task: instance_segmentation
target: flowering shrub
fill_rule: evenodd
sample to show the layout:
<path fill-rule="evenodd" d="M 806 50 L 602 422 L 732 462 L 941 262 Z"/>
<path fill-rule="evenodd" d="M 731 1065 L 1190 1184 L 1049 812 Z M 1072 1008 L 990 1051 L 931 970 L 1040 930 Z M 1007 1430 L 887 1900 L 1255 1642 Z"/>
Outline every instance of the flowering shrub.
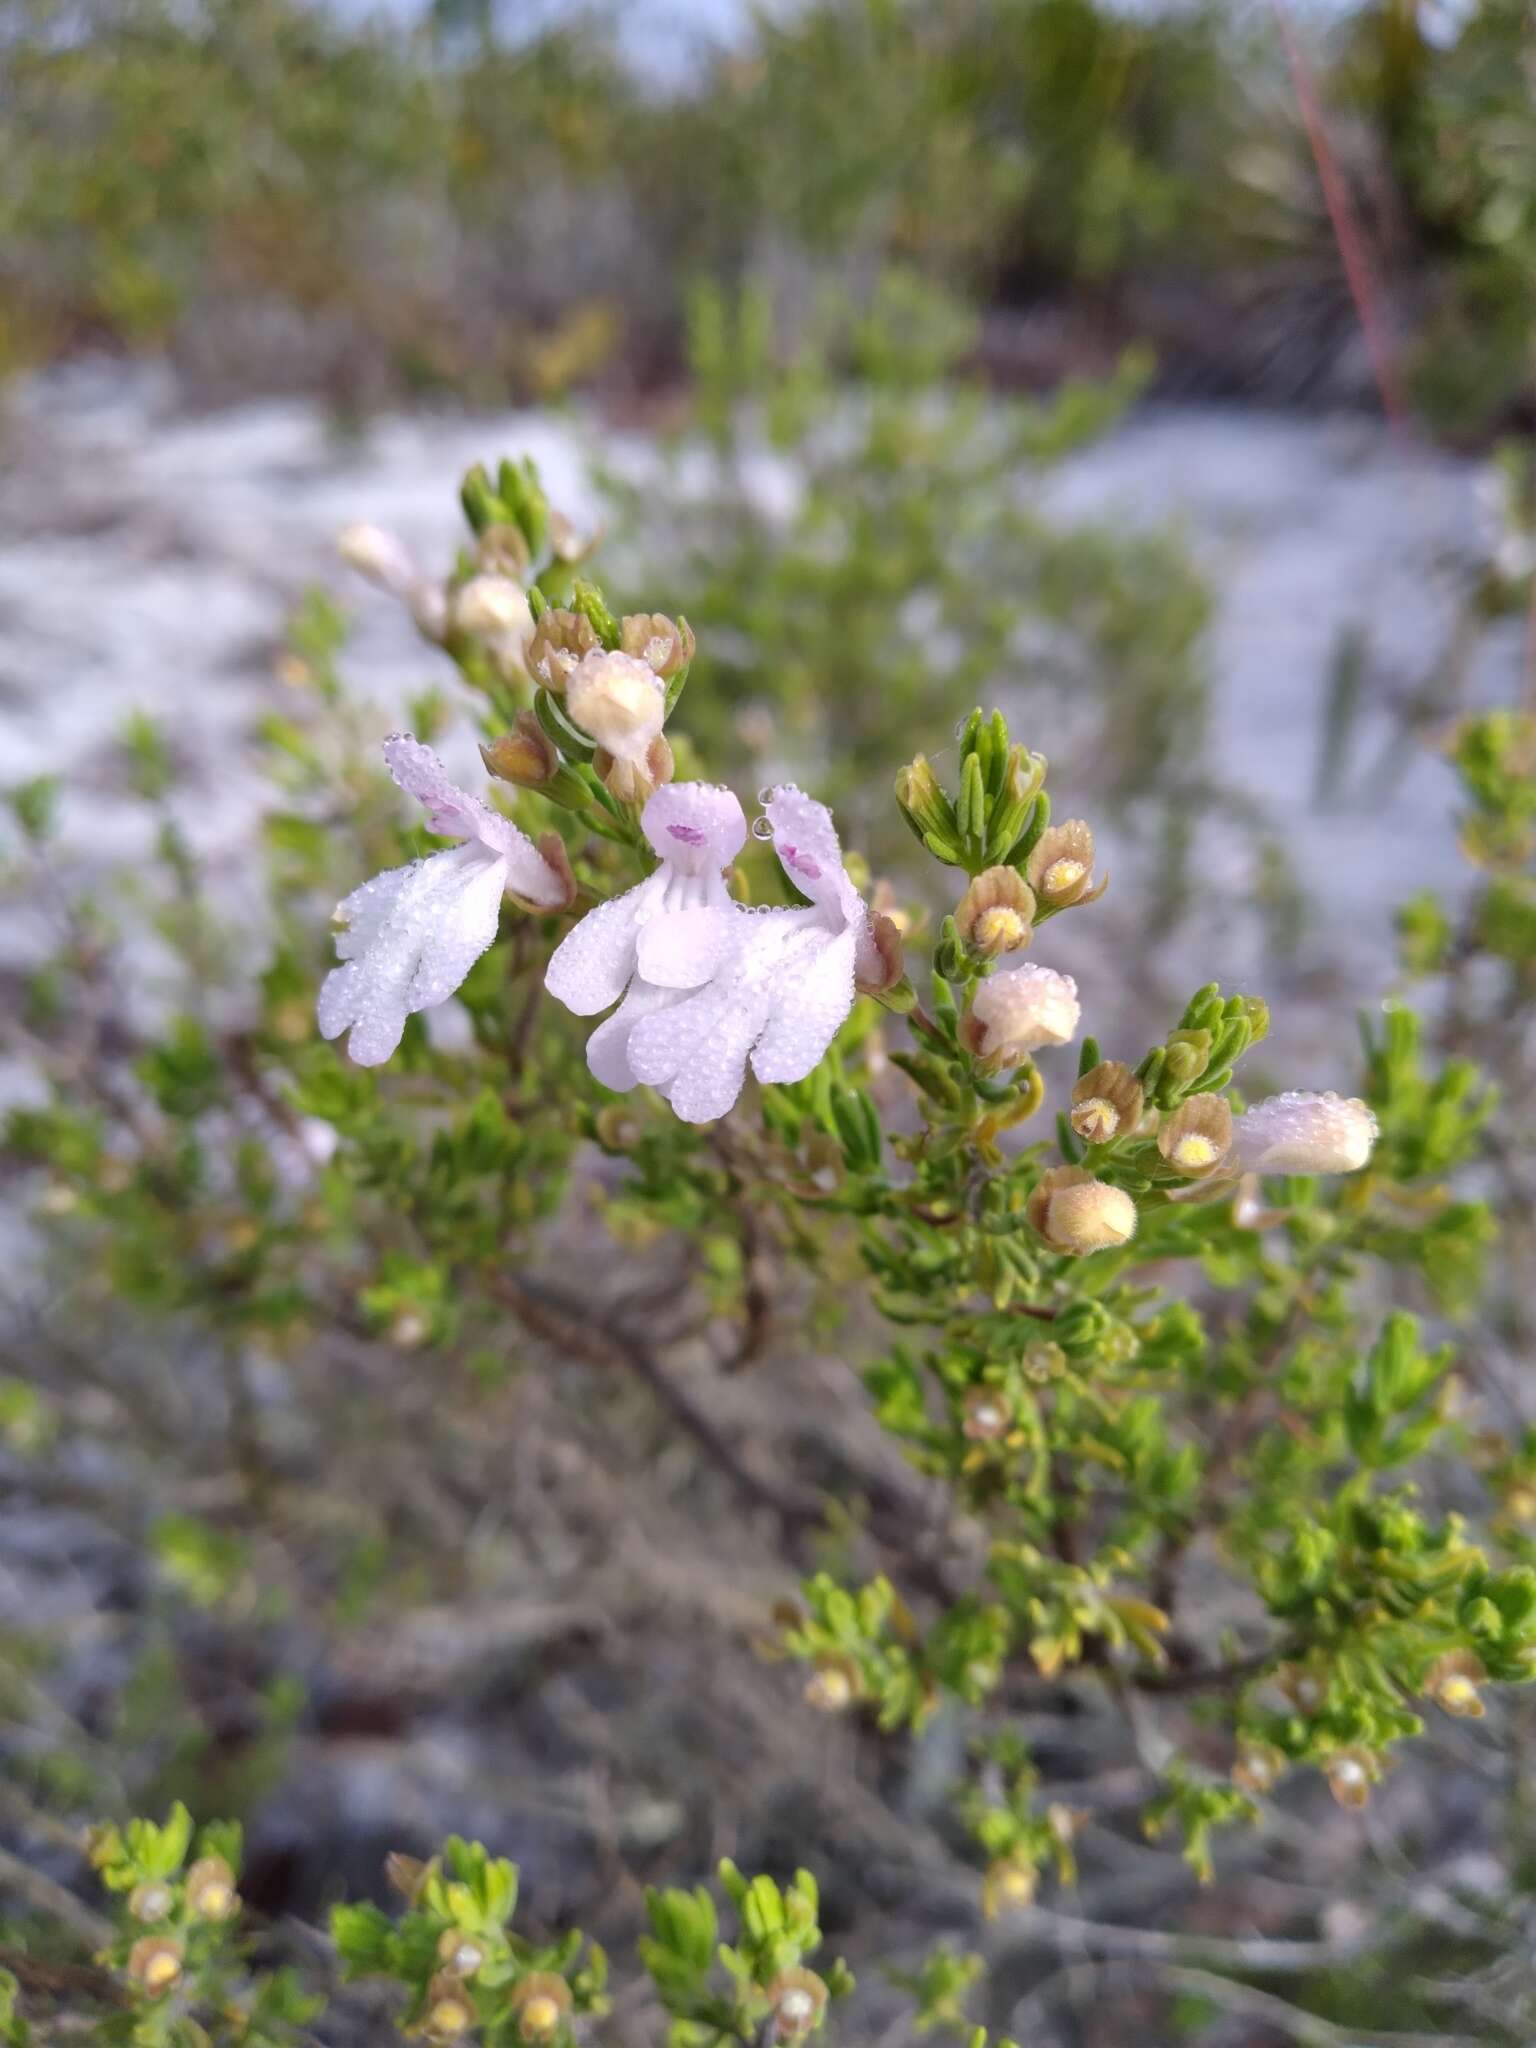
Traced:
<path fill-rule="evenodd" d="M 1223 1840 L 1315 1773 L 1342 1809 L 1363 1807 L 1433 1716 L 1480 1717 L 1490 1694 L 1536 1676 L 1536 1571 L 1520 1519 L 1536 1496 L 1536 1445 L 1469 1424 L 1460 1388 L 1477 1370 L 1444 1327 L 1483 1285 L 1493 1217 L 1455 1184 L 1480 1151 L 1495 1099 L 1469 1061 L 1430 1059 L 1414 1012 L 1394 1003 L 1367 1034 L 1362 1092 L 1245 1089 L 1269 1016 L 1258 995 L 1203 985 L 1150 1045 L 1130 1043 L 1112 996 L 1049 965 L 1055 919 L 1091 916 L 1105 889 L 1089 822 L 1057 815 L 1045 760 L 979 709 L 962 724 L 948 774 L 918 753 L 893 778 L 923 880 L 871 879 L 815 793 L 781 782 L 761 792 L 755 822 L 687 737 L 708 660 L 683 618 L 614 614 L 527 465 L 468 477 L 464 552 L 440 585 L 374 528 L 349 531 L 344 550 L 454 663 L 487 773 L 469 790 L 442 765 L 449 705 L 434 693 L 383 746 L 389 780 L 359 765 L 325 609 L 302 620 L 296 665 L 317 712 L 266 732 L 289 805 L 269 822 L 274 933 L 255 1020 L 228 1024 L 206 1001 L 218 924 L 196 886 L 157 736 L 137 734 L 135 768 L 175 888 L 161 927 L 187 973 L 188 1011 L 143 1022 L 125 1071 L 89 1052 L 117 966 L 98 917 L 76 908 L 25 1006 L 52 1098 L 11 1116 L 9 1156 L 46 1172 L 41 1204 L 74 1272 L 105 1273 L 113 1301 L 197 1325 L 223 1379 L 219 1424 L 239 1491 L 228 1519 L 167 1514 L 154 1538 L 163 1569 L 195 1603 L 261 1612 L 260 1536 L 288 1456 L 246 1363 L 252 1349 L 308 1392 L 318 1329 L 367 1334 L 479 1370 L 508 1322 L 559 1350 L 633 1365 L 807 1571 L 763 1648 L 801 1668 L 802 1711 L 918 1736 L 949 1716 L 971 1738 L 956 1795 L 984 1915 L 1029 1915 L 1046 1874 L 1069 1885 L 1091 1813 L 1049 1792 L 1025 1727 L 1093 1710 L 1134 1736 L 1139 1823 L 1209 1879 Z M 61 1989 L 103 2015 L 101 2039 L 295 2041 L 340 1977 L 390 1980 L 399 2022 L 429 2040 L 568 2041 L 606 2007 L 606 1961 L 577 1934 L 515 1928 L 517 1871 L 471 1842 L 390 1869 L 405 1910 L 339 1905 L 326 1948 L 284 1965 L 239 1938 L 237 1834 L 175 1813 L 98 1834 L 92 1859 L 122 1910 L 110 1926 L 71 1907 L 97 1958 Z M 807 1530 L 840 1533 L 831 1498 L 767 1481 L 651 1346 L 645 1304 L 604 1325 L 539 1257 L 578 1158 L 604 1161 L 598 1208 L 613 1239 L 644 1248 L 671 1231 L 691 1254 L 685 1280 L 736 1333 L 727 1366 L 751 1360 L 776 1316 L 839 1329 L 878 1421 L 924 1486 L 807 1556 Z M 817 1885 L 724 1867 L 730 1942 L 711 1891 L 653 1890 L 638 1960 L 680 2043 L 793 2041 L 836 2024 L 849 1973 L 821 1960 Z M 1463 730 L 1469 844 L 1489 870 L 1465 936 L 1529 988 L 1530 720 L 1498 713 Z M 338 1414 L 324 1473 L 342 1511 L 365 1512 L 388 1467 L 368 1426 Z M 899 1979 L 920 2023 L 961 2028 L 975 1966 L 943 1949 Z M 17 1452 L 67 1471 L 78 1418 L 15 1386 L 1 1411 Z M 6 2039 L 62 1994 L 46 1953 L 10 1953 Z M 46 871 L 51 791 L 33 784 L 12 800 L 21 835 Z M 1443 965 L 1461 943 L 1419 905 L 1405 927 L 1420 967 Z M 327 967 L 321 909 L 340 893 Z"/>

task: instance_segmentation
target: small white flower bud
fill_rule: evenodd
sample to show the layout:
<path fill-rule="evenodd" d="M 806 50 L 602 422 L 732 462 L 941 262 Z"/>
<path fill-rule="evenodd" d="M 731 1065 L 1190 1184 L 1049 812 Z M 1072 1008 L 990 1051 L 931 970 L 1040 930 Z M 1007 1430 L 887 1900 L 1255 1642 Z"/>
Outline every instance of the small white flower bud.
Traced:
<path fill-rule="evenodd" d="M 975 991 L 965 1023 L 965 1039 L 971 1050 L 996 1067 L 1016 1065 L 1027 1055 L 1044 1046 L 1066 1044 L 1076 1032 L 1081 1015 L 1074 978 L 1030 962 L 989 976 Z"/>
<path fill-rule="evenodd" d="M 1342 1174 L 1358 1170 L 1368 1162 L 1378 1133 L 1377 1119 L 1363 1100 L 1326 1093 L 1290 1091 L 1261 1100 L 1236 1120 L 1235 1145 L 1244 1171 L 1275 1174 Z"/>
<path fill-rule="evenodd" d="M 565 706 L 572 720 L 596 743 L 618 759 L 640 760 L 661 733 L 665 715 L 665 689 L 659 677 L 645 662 L 624 653 L 600 651 L 588 655 L 573 669 L 566 687 Z"/>
<path fill-rule="evenodd" d="M 345 562 L 374 584 L 395 596 L 410 601 L 422 579 L 418 566 L 406 545 L 397 536 L 370 522 L 357 522 L 344 527 L 337 539 L 338 551 Z"/>
<path fill-rule="evenodd" d="M 476 638 L 494 639 L 504 635 L 530 636 L 533 625 L 531 609 L 526 593 L 519 584 L 506 577 L 492 574 L 481 574 L 470 579 L 455 592 L 452 602 L 452 622 L 457 631 Z"/>

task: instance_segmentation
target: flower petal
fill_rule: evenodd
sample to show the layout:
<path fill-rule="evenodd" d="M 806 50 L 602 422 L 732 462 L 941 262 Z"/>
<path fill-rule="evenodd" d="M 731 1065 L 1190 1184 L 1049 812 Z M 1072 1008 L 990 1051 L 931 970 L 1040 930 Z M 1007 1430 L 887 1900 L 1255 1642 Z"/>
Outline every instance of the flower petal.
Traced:
<path fill-rule="evenodd" d="M 761 991 L 716 980 L 697 994 L 640 1021 L 629 1035 L 628 1060 L 638 1079 L 661 1089 L 677 1115 L 686 1122 L 707 1122 L 726 1114 L 735 1103 L 744 1084 L 747 1054 L 766 1018 L 766 998 Z"/>
<path fill-rule="evenodd" d="M 437 754 L 407 733 L 391 734 L 382 745 L 387 768 L 397 784 L 424 806 L 430 831 L 444 836 L 476 840 L 507 860 L 509 886 L 528 903 L 558 909 L 566 902 L 566 882 L 544 859 L 529 837 L 498 811 L 452 782 Z"/>
<path fill-rule="evenodd" d="M 751 1057 L 754 1073 L 765 1083 L 788 1083 L 804 1079 L 819 1064 L 854 1005 L 856 934 L 850 929 L 834 935 L 813 927 L 802 935 L 776 969 L 771 1013 Z"/>
<path fill-rule="evenodd" d="M 359 1065 L 377 1065 L 388 1059 L 398 1046 L 407 1016 L 441 1001 L 457 989 L 475 961 L 494 941 L 506 875 L 506 861 L 473 841 L 375 879 L 391 886 L 370 896 L 368 884 L 347 901 L 363 898 L 363 943 L 358 944 L 356 931 L 345 936 L 354 945 L 349 957 L 325 979 L 316 1013 L 323 1036 L 334 1037 L 351 1026 L 347 1053 Z"/>
<path fill-rule="evenodd" d="M 717 873 L 738 854 L 746 838 L 746 821 L 738 798 L 725 787 L 696 782 L 669 784 L 658 790 L 646 804 L 641 820 L 646 836 L 662 861 L 681 872 L 690 874 Z"/>
<path fill-rule="evenodd" d="M 764 807 L 776 854 L 794 886 L 821 909 L 828 919 L 852 927 L 856 936 L 856 967 L 861 979 L 878 984 L 886 969 L 873 939 L 868 909 L 846 871 L 831 810 L 789 783 L 772 790 Z"/>
<path fill-rule="evenodd" d="M 599 1082 L 617 1092 L 626 1092 L 636 1086 L 639 1080 L 630 1063 L 628 1052 L 630 1037 L 640 1019 L 681 1000 L 674 990 L 656 987 L 637 977 L 632 983 L 620 1007 L 593 1031 L 587 1042 L 586 1054 L 589 1069 Z"/>
<path fill-rule="evenodd" d="M 544 982 L 548 992 L 577 1015 L 593 1015 L 618 1001 L 635 969 L 637 935 L 666 883 L 661 872 L 621 896 L 599 904 L 575 925 L 553 954 Z"/>
<path fill-rule="evenodd" d="M 645 980 L 670 989 L 696 988 L 712 978 L 724 965 L 742 940 L 743 928 L 754 922 L 749 913 L 736 905 L 701 905 L 664 913 L 648 922 L 638 933 L 637 955 L 638 971 Z"/>

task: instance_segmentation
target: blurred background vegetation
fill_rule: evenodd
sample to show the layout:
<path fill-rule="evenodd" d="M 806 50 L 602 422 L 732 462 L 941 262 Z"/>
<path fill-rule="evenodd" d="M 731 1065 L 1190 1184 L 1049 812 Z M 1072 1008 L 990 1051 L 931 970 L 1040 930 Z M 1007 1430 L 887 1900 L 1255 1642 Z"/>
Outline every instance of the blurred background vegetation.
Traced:
<path fill-rule="evenodd" d="M 93 347 L 164 351 L 215 392 L 301 383 L 349 409 L 405 394 L 545 398 L 577 386 L 629 398 L 667 386 L 683 366 L 688 293 L 697 282 L 769 284 L 798 318 L 828 276 L 857 284 L 896 260 L 951 288 L 981 316 L 975 353 L 998 381 L 1031 384 L 1113 359 L 1130 336 L 1153 342 L 1165 386 L 1289 397 L 1360 390 L 1362 354 L 1275 10 L 1209 0 L 1127 9 L 1103 0 L 833 0 L 743 17 L 736 35 L 653 53 L 621 10 L 566 8 L 554 17 L 467 0 L 379 15 L 287 0 L 9 0 L 0 13 L 0 369 Z M 1536 232 L 1533 48 L 1528 0 L 1369 0 L 1296 22 L 1322 115 L 1372 258 L 1383 312 L 1417 401 L 1446 430 L 1475 436 L 1529 409 Z"/>

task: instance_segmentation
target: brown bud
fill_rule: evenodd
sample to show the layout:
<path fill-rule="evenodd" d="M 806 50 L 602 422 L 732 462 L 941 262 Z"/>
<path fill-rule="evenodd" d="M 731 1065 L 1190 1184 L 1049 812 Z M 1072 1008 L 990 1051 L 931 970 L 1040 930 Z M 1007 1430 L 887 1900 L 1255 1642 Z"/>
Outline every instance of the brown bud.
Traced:
<path fill-rule="evenodd" d="M 879 961 L 878 972 L 857 976 L 856 986 L 861 993 L 876 996 L 886 994 L 901 981 L 904 973 L 904 943 L 900 927 L 892 916 L 878 912 L 871 919 L 869 930 L 870 943 Z"/>
<path fill-rule="evenodd" d="M 473 1999 L 460 1977 L 451 1972 L 439 1972 L 429 1983 L 418 2031 L 431 2043 L 449 2043 L 457 2040 L 475 2024 L 476 2014 Z"/>
<path fill-rule="evenodd" d="M 554 695 L 563 695 L 569 677 L 587 655 L 599 650 L 600 642 L 590 622 L 584 615 L 561 609 L 549 609 L 537 622 L 527 653 L 527 664 L 532 676 Z"/>
<path fill-rule="evenodd" d="M 1271 1744 L 1246 1740 L 1239 1747 L 1231 1769 L 1231 1781 L 1240 1789 L 1253 1794 L 1267 1794 L 1274 1788 L 1286 1766 L 1286 1757 Z"/>
<path fill-rule="evenodd" d="M 502 522 L 489 525 L 480 533 L 476 546 L 476 564 L 481 571 L 521 583 L 531 559 L 527 541 L 520 527 Z"/>
<path fill-rule="evenodd" d="M 1487 1674 L 1482 1662 L 1471 1652 L 1461 1650 L 1447 1653 L 1436 1660 L 1426 1675 L 1422 1690 L 1446 1712 L 1456 1717 L 1481 1718 L 1487 1712 L 1478 1687 L 1487 1682 Z"/>
<path fill-rule="evenodd" d="M 558 904 L 523 904 L 536 914 L 547 915 L 553 910 L 560 911 L 568 910 L 576 901 L 578 886 L 570 864 L 568 852 L 558 833 L 552 831 L 541 835 L 537 843 L 539 852 L 546 863 L 562 881 L 565 891 L 564 899 Z"/>
<path fill-rule="evenodd" d="M 1142 1085 L 1130 1068 L 1118 1061 L 1102 1061 L 1082 1076 L 1073 1088 L 1070 1121 L 1073 1131 L 1088 1144 L 1102 1144 L 1135 1131 L 1141 1119 L 1144 1099 Z"/>
<path fill-rule="evenodd" d="M 641 805 L 659 788 L 673 779 L 675 763 L 671 746 L 663 734 L 652 739 L 640 758 L 619 757 L 599 747 L 594 756 L 593 767 L 608 790 L 619 802 Z"/>
<path fill-rule="evenodd" d="M 1091 828 L 1082 820 L 1068 820 L 1045 830 L 1029 857 L 1025 874 L 1040 903 L 1056 910 L 1096 900 L 1107 886 L 1108 876 L 1093 888 L 1094 843 Z"/>
<path fill-rule="evenodd" d="M 805 1702 L 819 1712 L 830 1714 L 840 1713 L 852 1704 L 861 1690 L 861 1675 L 851 1659 L 827 1652 L 817 1658 L 812 1674 L 804 1689 Z"/>
<path fill-rule="evenodd" d="M 1126 1244 L 1136 1232 L 1137 1214 L 1134 1202 L 1127 1193 L 1074 1166 L 1048 1170 L 1026 1201 L 1027 1220 L 1052 1250 L 1072 1255 L 1082 1255 Z"/>
<path fill-rule="evenodd" d="M 1157 1141 L 1160 1154 L 1178 1173 L 1188 1178 L 1203 1178 L 1217 1171 L 1230 1153 L 1233 1137 L 1233 1118 L 1226 1098 L 1213 1094 L 1189 1096 L 1160 1127 Z"/>
<path fill-rule="evenodd" d="M 521 2040 L 528 2043 L 546 2042 L 555 2036 L 572 2005 L 572 1994 L 564 1978 L 552 1972 L 536 1971 L 523 1978 L 510 1995 L 510 2007 L 518 2016 L 518 2033 Z"/>
<path fill-rule="evenodd" d="M 438 1857 L 425 1862 L 401 1852 L 391 1852 L 386 1856 L 384 1867 L 387 1880 L 393 1889 L 409 1903 L 414 1904 L 419 1898 L 425 1886 L 437 1873 L 440 1866 Z"/>
<path fill-rule="evenodd" d="M 1327 1701 L 1330 1684 L 1324 1671 L 1317 1667 L 1287 1662 L 1275 1672 L 1275 1683 L 1297 1711 L 1309 1717 L 1317 1714 Z"/>
<path fill-rule="evenodd" d="M 967 1392 L 962 1403 L 963 1417 L 961 1428 L 965 1437 L 973 1441 L 984 1442 L 1000 1439 L 1006 1435 L 1013 1421 L 1011 1406 L 1006 1396 L 1000 1390 L 990 1387 L 976 1387 Z"/>
<path fill-rule="evenodd" d="M 167 1935 L 148 1935 L 134 1943 L 127 1959 L 127 1972 L 131 1980 L 152 1997 L 166 1995 L 182 1976 L 184 1951 L 181 1941 Z"/>
<path fill-rule="evenodd" d="M 815 1973 L 802 1967 L 792 1967 L 779 1972 L 766 1988 L 772 2011 L 774 2039 L 781 2041 L 799 2041 L 818 2025 L 828 1999 L 827 1985 Z"/>
<path fill-rule="evenodd" d="M 186 1882 L 186 1897 L 189 1910 L 198 1917 L 210 1921 L 224 1921 L 238 1913 L 241 1902 L 235 1887 L 234 1873 L 225 1858 L 214 1856 L 198 1859 L 189 1869 Z"/>
<path fill-rule="evenodd" d="M 538 789 L 552 780 L 560 764 L 559 752 L 532 712 L 525 710 L 518 713 L 513 732 L 480 745 L 480 753 L 487 771 L 497 778 L 517 786 Z"/>
<path fill-rule="evenodd" d="M 1331 1793 L 1338 1804 L 1349 1809 L 1361 1809 L 1368 1801 L 1373 1782 L 1380 1776 L 1380 1761 L 1373 1753 L 1359 1746 L 1348 1746 L 1337 1751 L 1326 1760 L 1325 1769 Z"/>
<path fill-rule="evenodd" d="M 128 1903 L 130 1913 L 137 1920 L 144 1923 L 155 1923 L 168 1918 L 175 1907 L 175 1894 L 171 1886 L 162 1881 L 152 1880 L 140 1884 L 131 1892 Z"/>
<path fill-rule="evenodd" d="M 620 647 L 623 652 L 644 661 L 664 680 L 670 680 L 691 662 L 695 649 L 695 638 L 690 628 L 659 613 L 627 615 L 620 623 Z"/>
<path fill-rule="evenodd" d="M 954 913 L 961 942 L 985 959 L 1026 948 L 1030 942 L 1036 906 L 1034 893 L 1015 867 L 999 866 L 987 869 L 971 881 Z"/>
<path fill-rule="evenodd" d="M 438 1941 L 437 1954 L 446 1971 L 460 1978 L 469 1978 L 484 1965 L 486 1957 L 484 1945 L 474 1936 L 457 1927 L 449 1927 L 444 1930 Z"/>

